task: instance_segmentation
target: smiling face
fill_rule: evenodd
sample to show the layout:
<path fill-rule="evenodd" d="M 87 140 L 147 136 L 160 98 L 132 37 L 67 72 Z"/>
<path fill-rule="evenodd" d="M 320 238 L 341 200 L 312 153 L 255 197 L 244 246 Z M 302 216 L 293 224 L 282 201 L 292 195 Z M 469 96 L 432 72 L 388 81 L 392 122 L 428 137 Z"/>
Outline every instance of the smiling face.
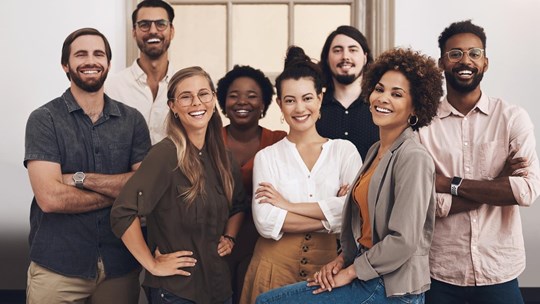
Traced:
<path fill-rule="evenodd" d="M 238 127 L 247 127 L 257 125 L 262 113 L 264 109 L 264 104 L 262 98 L 262 91 L 256 81 L 249 77 L 239 77 L 232 82 L 228 89 L 225 102 L 225 111 L 232 124 Z"/>
<path fill-rule="evenodd" d="M 335 36 L 331 44 L 328 56 L 328 65 L 332 73 L 333 78 L 339 83 L 347 85 L 352 83 L 361 76 L 365 64 L 367 60 L 367 58 L 364 51 L 358 42 L 350 37 L 342 34 L 340 34 Z"/>
<path fill-rule="evenodd" d="M 319 117 L 322 97 L 322 93 L 317 95 L 313 80 L 312 79 L 303 77 L 299 79 L 287 79 L 282 81 L 281 86 L 281 93 L 282 97 L 278 101 L 284 118 L 291 130 L 291 132 L 296 131 L 303 132 L 315 127 L 315 123 Z"/>
<path fill-rule="evenodd" d="M 104 41 L 100 36 L 94 35 L 82 35 L 71 42 L 69 59 L 67 65 L 63 65 L 64 71 L 69 74 L 72 83 L 84 91 L 91 92 L 97 92 L 102 88 L 109 70 L 109 62 L 106 54 Z"/>
<path fill-rule="evenodd" d="M 477 90 L 485 72 L 488 70 L 488 59 L 484 56 L 475 60 L 470 58 L 467 54 L 463 54 L 462 58 L 457 62 L 451 62 L 448 57 L 447 52 L 451 50 L 459 50 L 466 52 L 474 48 L 478 48 L 483 49 L 483 44 L 479 37 L 471 33 L 460 33 L 449 38 L 446 43 L 443 57 L 439 61 L 439 65 L 444 71 L 444 72 L 448 87 L 458 92 L 465 93 L 471 92 Z"/>
<path fill-rule="evenodd" d="M 149 30 L 145 32 L 140 29 L 136 24 L 132 31 L 133 36 L 141 52 L 142 53 L 152 59 L 157 59 L 166 53 L 174 36 L 174 28 L 171 22 L 162 32 L 158 30 L 155 23 L 152 23 Z M 149 20 L 153 21 L 158 20 L 169 20 L 167 12 L 164 8 L 158 7 L 143 7 L 138 11 L 137 18 L 137 22 L 144 20 Z"/>
<path fill-rule="evenodd" d="M 169 102 L 169 106 L 173 113 L 177 114 L 179 119 L 186 130 L 187 133 L 201 131 L 206 132 L 208 125 L 208 123 L 214 112 L 216 99 L 214 94 L 208 81 L 203 75 L 196 75 L 185 79 L 178 83 L 175 93 L 175 100 Z M 203 102 L 200 100 L 209 100 L 209 102 Z M 187 102 L 192 99 L 191 103 Z M 211 93 L 211 97 L 207 95 Z"/>
<path fill-rule="evenodd" d="M 408 127 L 408 119 L 410 115 L 414 115 L 414 111 L 410 88 L 410 84 L 406 77 L 399 71 L 388 70 L 381 78 L 375 87 L 369 98 L 371 111 L 374 123 L 382 130 L 389 130 L 400 129 L 401 131 Z"/>

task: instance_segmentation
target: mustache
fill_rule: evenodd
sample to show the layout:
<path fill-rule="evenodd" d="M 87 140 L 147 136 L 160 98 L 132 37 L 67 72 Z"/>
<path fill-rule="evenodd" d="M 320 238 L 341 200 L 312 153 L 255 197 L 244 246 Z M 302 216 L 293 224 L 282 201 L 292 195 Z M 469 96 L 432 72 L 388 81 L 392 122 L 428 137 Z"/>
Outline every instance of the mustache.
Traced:
<path fill-rule="evenodd" d="M 352 62 L 348 60 L 343 60 L 337 64 L 337 67 L 341 67 L 345 64 L 349 64 L 353 66 L 354 66 L 356 65 Z"/>
<path fill-rule="evenodd" d="M 83 69 L 98 69 L 102 70 L 104 69 L 103 66 L 96 64 L 88 64 L 80 66 L 76 69 L 80 70 Z"/>
<path fill-rule="evenodd" d="M 473 72 L 473 73 L 477 73 L 478 72 L 478 68 L 474 67 L 472 67 L 465 65 L 461 64 L 457 66 L 455 66 L 452 70 L 452 72 L 456 73 L 463 70 L 469 70 Z"/>

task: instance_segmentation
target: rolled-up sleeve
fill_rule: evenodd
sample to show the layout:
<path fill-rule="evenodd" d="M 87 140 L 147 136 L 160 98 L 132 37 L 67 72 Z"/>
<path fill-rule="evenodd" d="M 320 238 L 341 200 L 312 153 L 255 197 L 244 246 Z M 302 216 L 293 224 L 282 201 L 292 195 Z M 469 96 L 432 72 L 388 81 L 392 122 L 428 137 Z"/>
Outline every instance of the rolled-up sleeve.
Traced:
<path fill-rule="evenodd" d="M 527 176 L 510 176 L 509 180 L 514 197 L 520 206 L 529 206 L 535 201 L 539 194 L 540 188 L 540 172 L 538 159 L 536 151 L 536 142 L 534 134 L 534 127 L 528 115 L 523 109 L 519 108 L 516 114 L 511 121 L 510 140 L 510 150 L 517 151 L 514 157 L 526 157 L 530 165 L 527 168 Z"/>
<path fill-rule="evenodd" d="M 341 141 L 341 148 L 335 156 L 342 160 L 340 163 L 340 186 L 345 184 L 349 185 L 349 192 L 352 188 L 352 184 L 358 172 L 362 165 L 362 159 L 355 146 L 348 141 Z M 325 216 L 326 221 L 322 221 L 324 228 L 330 233 L 341 233 L 343 207 L 345 203 L 346 196 L 339 197 L 331 197 L 319 200 L 318 203 L 321 210 Z"/>
<path fill-rule="evenodd" d="M 452 200 L 452 195 L 447 193 L 437 193 L 436 196 L 436 216 L 439 217 L 447 217 L 449 214 L 451 208 Z"/>
<path fill-rule="evenodd" d="M 255 155 L 253 174 L 253 187 L 252 212 L 255 225 L 260 235 L 266 238 L 271 238 L 278 241 L 283 235 L 282 228 L 287 214 L 286 210 L 274 206 L 266 203 L 260 204 L 258 199 L 255 199 L 255 192 L 261 182 L 267 182 L 276 185 L 275 180 L 270 161 L 263 150 Z"/>
<path fill-rule="evenodd" d="M 110 218 L 112 231 L 119 239 L 129 227 L 133 221 L 138 216 L 145 216 L 151 213 L 171 183 L 171 176 L 176 164 L 175 148 L 172 142 L 162 141 L 154 146 L 142 162 L 139 168 L 124 186 L 121 192 L 112 206 Z"/>

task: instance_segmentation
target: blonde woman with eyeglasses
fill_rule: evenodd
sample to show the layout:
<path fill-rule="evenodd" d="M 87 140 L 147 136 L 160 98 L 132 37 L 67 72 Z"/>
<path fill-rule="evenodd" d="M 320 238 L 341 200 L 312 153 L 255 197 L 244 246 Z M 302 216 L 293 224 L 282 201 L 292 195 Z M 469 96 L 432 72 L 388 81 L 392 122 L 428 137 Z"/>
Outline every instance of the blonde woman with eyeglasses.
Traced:
<path fill-rule="evenodd" d="M 120 237 L 134 256 L 147 271 L 143 285 L 149 288 L 151 303 L 230 303 L 232 294 L 228 266 L 223 257 L 231 253 L 244 207 L 244 193 L 239 170 L 232 163 L 230 154 L 226 152 L 221 132 L 222 126 L 221 118 L 216 111 L 216 99 L 214 86 L 208 74 L 198 66 L 179 70 L 172 78 L 169 84 L 168 95 L 169 115 L 167 119 L 167 137 L 154 146 L 142 163 L 138 172 L 129 180 L 113 206 L 111 221 L 114 233 Z M 139 215 L 147 218 L 148 245 L 144 242 L 139 223 Z"/>

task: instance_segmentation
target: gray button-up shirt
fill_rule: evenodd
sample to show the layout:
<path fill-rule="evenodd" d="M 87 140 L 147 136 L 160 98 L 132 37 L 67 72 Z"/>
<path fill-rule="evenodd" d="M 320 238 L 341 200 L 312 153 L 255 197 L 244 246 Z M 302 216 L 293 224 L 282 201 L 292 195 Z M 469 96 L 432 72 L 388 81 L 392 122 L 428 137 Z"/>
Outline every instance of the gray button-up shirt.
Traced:
<path fill-rule="evenodd" d="M 78 171 L 107 174 L 117 174 L 129 172 L 132 165 L 141 162 L 150 147 L 149 133 L 145 120 L 137 110 L 111 99 L 106 94 L 102 116 L 95 123 L 85 114 L 68 89 L 64 94 L 32 112 L 28 120 L 26 128 L 24 166 L 30 159 L 60 163 L 62 173 L 73 173 Z M 107 277 L 121 276 L 135 269 L 139 265 L 120 240 L 113 235 L 110 226 L 110 207 L 89 212 L 76 214 L 44 213 L 34 198 L 31 206 L 30 221 L 31 227 L 29 239 L 31 260 L 40 265 L 64 275 L 95 279 L 98 256 L 103 259 Z"/>

